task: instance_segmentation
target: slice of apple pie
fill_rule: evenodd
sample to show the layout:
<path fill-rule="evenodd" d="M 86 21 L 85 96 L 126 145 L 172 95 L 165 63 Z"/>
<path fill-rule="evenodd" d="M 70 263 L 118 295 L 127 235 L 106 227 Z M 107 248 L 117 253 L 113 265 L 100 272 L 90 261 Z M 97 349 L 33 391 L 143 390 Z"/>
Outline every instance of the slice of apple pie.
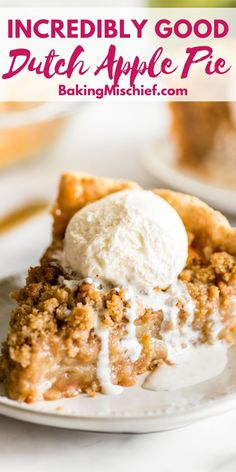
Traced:
<path fill-rule="evenodd" d="M 29 402 L 77 396 L 81 391 L 93 396 L 98 392 L 115 394 L 121 392 L 123 386 L 130 386 L 135 383 L 137 375 L 155 369 L 163 363 L 171 364 L 176 354 L 194 344 L 235 343 L 236 319 L 236 232 L 224 217 L 196 198 L 167 190 L 144 191 L 136 183 L 93 177 L 85 174 L 69 173 L 62 176 L 58 198 L 52 212 L 54 220 L 52 243 L 42 258 L 40 265 L 29 270 L 25 287 L 11 295 L 17 302 L 17 307 L 12 315 L 7 339 L 3 346 L 1 361 L 1 374 L 8 396 L 13 399 Z"/>

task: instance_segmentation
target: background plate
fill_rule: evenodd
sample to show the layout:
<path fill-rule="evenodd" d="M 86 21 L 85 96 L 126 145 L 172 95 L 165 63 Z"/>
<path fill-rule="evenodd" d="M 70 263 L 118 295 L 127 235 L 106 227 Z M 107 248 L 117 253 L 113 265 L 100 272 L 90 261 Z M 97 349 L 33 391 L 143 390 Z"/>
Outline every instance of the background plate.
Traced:
<path fill-rule="evenodd" d="M 222 413 L 236 407 L 236 348 L 229 351 L 227 365 L 223 373 L 213 379 L 207 381 L 194 386 L 169 392 L 153 392 L 141 389 L 142 377 L 139 386 L 125 389 L 123 394 L 119 396 L 110 396 L 98 395 L 95 399 L 82 395 L 78 398 L 52 402 L 42 402 L 31 405 L 20 403 L 7 399 L 2 386 L 0 386 L 0 414 L 24 421 L 51 426 L 72 429 L 108 432 L 150 432 L 167 430 L 177 428 L 216 414 Z M 8 298 L 8 293 L 23 284 L 23 275 L 0 280 L 0 342 L 4 340 L 6 336 L 10 310 L 14 304 Z"/>
<path fill-rule="evenodd" d="M 152 146 L 144 151 L 142 161 L 144 166 L 148 171 L 149 173 L 167 186 L 186 193 L 193 194 L 204 200 L 217 209 L 236 216 L 236 190 L 228 189 L 200 179 L 199 175 L 194 176 L 176 167 L 176 154 L 174 144 L 170 135 L 166 134 L 161 136 Z"/>

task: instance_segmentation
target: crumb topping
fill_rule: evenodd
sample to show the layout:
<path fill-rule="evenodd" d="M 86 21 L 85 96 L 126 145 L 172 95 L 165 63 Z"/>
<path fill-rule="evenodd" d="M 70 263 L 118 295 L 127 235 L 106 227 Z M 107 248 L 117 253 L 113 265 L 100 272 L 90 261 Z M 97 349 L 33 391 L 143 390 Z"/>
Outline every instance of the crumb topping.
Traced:
<path fill-rule="evenodd" d="M 133 384 L 137 374 L 153 369 L 162 360 L 168 361 L 166 349 L 162 342 L 163 316 L 162 311 L 144 307 L 139 303 L 137 318 L 135 322 L 138 340 L 142 347 L 140 358 L 134 364 L 126 357 L 121 347 L 121 340 L 125 334 L 127 323 L 127 310 L 130 306 L 123 289 L 110 289 L 105 291 L 86 281 L 79 283 L 73 290 L 63 284 L 65 273 L 63 269 L 53 261 L 48 260 L 40 266 L 30 269 L 25 287 L 11 294 L 18 304 L 11 318 L 9 336 L 4 346 L 1 364 L 2 375 L 7 379 L 8 389 L 12 398 L 19 397 L 27 401 L 33 401 L 36 394 L 31 385 L 38 386 L 46 377 L 50 386 L 45 397 L 51 399 L 84 391 L 92 395 L 101 389 L 96 376 L 96 364 L 100 347 L 100 341 L 94 329 L 99 312 L 101 325 L 110 329 L 110 358 L 113 382 L 123 385 Z M 207 258 L 195 251 L 191 251 L 186 267 L 180 275 L 180 279 L 186 286 L 195 303 L 195 313 L 192 328 L 200 333 L 200 342 L 214 343 L 214 315 L 220 313 L 219 322 L 222 324 L 219 337 L 230 343 L 234 342 L 234 336 L 236 329 L 236 258 L 225 252 L 215 252 Z M 179 301 L 179 328 L 183 330 L 187 319 L 187 315 Z M 75 389 L 72 393 L 66 379 L 68 371 L 74 372 L 75 382 Z M 83 375 L 78 382 L 76 374 L 80 365 Z M 25 381 L 16 383 L 15 380 L 17 376 Z M 164 327 L 166 331 L 173 329 L 171 325 Z M 37 375 L 33 370 L 37 363 Z M 73 277 L 67 273 L 67 278 Z M 31 383 L 33 377 L 35 384 Z"/>
<path fill-rule="evenodd" d="M 194 299 L 196 303 L 196 309 L 194 321 L 194 328 L 202 330 L 202 342 L 214 342 L 214 337 L 212 334 L 212 316 L 219 311 L 222 323 L 222 328 L 220 336 L 228 342 L 234 343 L 234 335 L 236 328 L 236 321 L 235 317 L 236 313 L 236 258 L 225 252 L 217 252 L 210 255 L 209 259 L 194 256 L 190 258 L 186 267 L 180 276 L 181 280 L 186 284 L 190 294 Z"/>

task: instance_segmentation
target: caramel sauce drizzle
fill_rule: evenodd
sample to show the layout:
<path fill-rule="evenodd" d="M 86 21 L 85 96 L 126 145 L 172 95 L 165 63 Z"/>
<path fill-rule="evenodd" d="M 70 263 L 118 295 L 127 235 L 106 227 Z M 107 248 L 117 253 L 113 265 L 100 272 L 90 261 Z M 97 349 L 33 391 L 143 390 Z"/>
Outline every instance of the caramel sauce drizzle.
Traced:
<path fill-rule="evenodd" d="M 8 213 L 7 215 L 0 219 L 0 234 L 4 233 L 11 230 L 17 226 L 23 223 L 34 216 L 48 208 L 48 202 L 42 201 L 36 201 L 28 204 L 23 205 L 20 207 Z"/>

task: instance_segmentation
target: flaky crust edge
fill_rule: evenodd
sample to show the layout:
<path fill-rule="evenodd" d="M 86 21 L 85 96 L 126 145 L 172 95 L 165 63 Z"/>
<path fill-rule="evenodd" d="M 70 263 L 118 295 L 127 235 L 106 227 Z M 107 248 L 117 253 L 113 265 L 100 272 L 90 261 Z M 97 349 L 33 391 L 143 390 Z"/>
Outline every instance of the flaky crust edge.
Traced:
<path fill-rule="evenodd" d="M 214 250 L 224 250 L 235 256 L 236 256 L 236 228 L 233 228 L 225 217 L 220 212 L 213 209 L 208 205 L 196 197 L 189 195 L 165 189 L 155 189 L 154 192 L 158 195 L 166 200 L 169 204 L 173 206 L 178 213 L 188 231 L 192 232 L 201 245 L 209 245 Z"/>

